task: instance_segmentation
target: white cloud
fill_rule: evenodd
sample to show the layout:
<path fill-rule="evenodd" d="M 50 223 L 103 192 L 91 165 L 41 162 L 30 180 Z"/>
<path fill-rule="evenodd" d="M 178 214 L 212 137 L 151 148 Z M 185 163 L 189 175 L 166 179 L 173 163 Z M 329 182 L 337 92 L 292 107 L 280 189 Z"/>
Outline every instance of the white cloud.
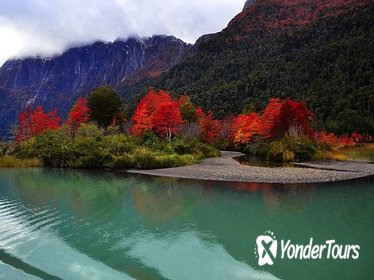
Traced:
<path fill-rule="evenodd" d="M 244 4 L 245 0 L 110 0 L 0 0 L 0 66 L 8 57 L 33 56 L 37 55 L 48 56 L 60 53 L 70 46 L 79 45 L 97 40 L 112 41 L 119 37 L 124 38 L 134 34 L 141 36 L 150 36 L 156 34 L 168 34 L 173 35 L 187 42 L 192 43 L 201 35 L 219 31 L 224 28 L 227 24 L 241 9 Z"/>

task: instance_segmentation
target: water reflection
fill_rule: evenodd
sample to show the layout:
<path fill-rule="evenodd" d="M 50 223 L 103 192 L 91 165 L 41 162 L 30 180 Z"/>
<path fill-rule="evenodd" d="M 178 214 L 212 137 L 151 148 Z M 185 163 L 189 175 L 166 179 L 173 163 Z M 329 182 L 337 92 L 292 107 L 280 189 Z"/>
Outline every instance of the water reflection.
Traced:
<path fill-rule="evenodd" d="M 0 173 L 0 275 L 16 273 L 21 280 L 27 275 L 50 279 L 54 277 L 66 279 L 82 279 L 96 275 L 97 279 L 122 279 L 126 278 L 148 279 L 312 279 L 321 268 L 313 262 L 290 267 L 290 263 L 281 262 L 264 272 L 258 266 L 253 251 L 256 237 L 268 229 L 273 230 L 278 236 L 303 241 L 312 235 L 321 240 L 332 238 L 362 245 L 362 257 L 358 263 L 324 263 L 326 279 L 337 279 L 338 271 L 345 275 L 366 276 L 373 256 L 371 235 L 374 224 L 374 190 L 371 178 L 354 181 L 321 185 L 287 185 L 244 183 L 223 183 L 148 177 L 85 171 L 34 169 L 21 170 L 3 169 Z M 306 270 L 314 273 L 305 275 Z M 69 274 L 62 274 L 67 269 Z"/>
<path fill-rule="evenodd" d="M 114 251 L 123 250 L 125 254 L 137 259 L 147 266 L 152 267 L 157 267 L 158 271 L 165 277 L 169 279 L 224 279 L 266 279 L 270 280 L 274 279 L 278 279 L 269 273 L 253 269 L 251 266 L 232 257 L 222 246 L 211 239 L 211 236 L 202 236 L 198 232 L 192 231 L 184 231 L 177 234 L 158 235 L 146 232 L 135 233 L 132 237 L 125 238 L 116 244 L 113 248 Z"/>
<path fill-rule="evenodd" d="M 54 216 L 57 222 L 53 223 L 48 218 L 47 221 L 33 218 L 39 214 L 39 213 L 31 213 L 17 202 L 2 200 L 0 203 L 0 216 L 1 220 L 0 227 L 0 255 L 4 259 L 4 255 L 9 255 L 18 261 L 22 270 L 29 274 L 33 274 L 44 278 L 59 279 L 131 279 L 129 276 L 114 270 L 100 262 L 95 260 L 71 247 L 50 229 L 59 225 L 58 216 Z M 19 208 L 17 212 L 12 210 Z M 9 263 L 14 265 L 15 261 Z M 41 213 L 45 218 L 45 213 Z"/>

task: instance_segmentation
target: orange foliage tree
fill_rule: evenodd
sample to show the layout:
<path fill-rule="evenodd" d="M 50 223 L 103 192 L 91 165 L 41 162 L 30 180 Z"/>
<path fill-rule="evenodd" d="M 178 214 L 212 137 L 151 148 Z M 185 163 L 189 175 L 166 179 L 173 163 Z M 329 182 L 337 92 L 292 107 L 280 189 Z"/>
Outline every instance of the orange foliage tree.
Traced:
<path fill-rule="evenodd" d="M 156 92 L 155 90 L 151 89 L 140 101 L 137 106 L 134 115 L 132 116 L 132 120 L 133 124 L 131 130 L 134 135 L 140 136 L 144 134 L 145 132 L 152 131 L 154 127 L 153 117 L 156 110 L 161 103 L 166 102 L 172 102 L 170 95 L 166 91 L 162 91 Z"/>
<path fill-rule="evenodd" d="M 222 127 L 221 122 L 213 118 L 212 112 L 209 111 L 207 115 L 204 113 L 201 108 L 198 108 L 196 112 L 197 117 L 198 115 L 198 120 L 200 131 L 200 139 L 210 144 L 214 144 L 219 138 L 221 133 Z"/>
<path fill-rule="evenodd" d="M 307 108 L 304 101 L 298 102 L 294 101 L 288 98 L 282 102 L 278 97 L 270 100 L 262 115 L 254 113 L 247 115 L 242 114 L 236 117 L 232 126 L 230 136 L 234 143 L 238 143 L 245 144 L 249 142 L 254 135 L 258 135 L 264 138 L 277 139 L 283 137 L 286 133 L 291 134 L 313 136 L 313 131 L 310 126 L 312 118 L 312 113 Z"/>
<path fill-rule="evenodd" d="M 78 99 L 71 110 L 67 119 L 65 123 L 67 126 L 69 130 L 70 135 L 74 136 L 77 132 L 79 128 L 82 124 L 87 122 L 90 116 L 90 111 L 87 105 L 88 98 L 79 98 Z"/>
<path fill-rule="evenodd" d="M 173 101 L 169 93 L 162 90 L 158 92 L 152 89 L 140 100 L 140 101 L 132 118 L 133 126 L 132 124 L 131 132 L 135 135 L 140 136 L 149 131 L 154 131 L 161 136 L 166 136 L 170 142 L 170 140 L 172 135 L 176 135 L 179 133 L 180 127 L 183 122 L 180 112 L 179 103 L 181 102 Z"/>
<path fill-rule="evenodd" d="M 234 143 L 239 143 L 243 144 L 248 143 L 251 139 L 251 137 L 255 135 L 260 133 L 261 129 L 261 119 L 258 114 L 254 113 L 252 113 L 248 115 L 242 114 L 237 116 L 232 124 L 230 136 Z"/>
<path fill-rule="evenodd" d="M 172 101 L 170 102 L 164 102 L 159 105 L 155 111 L 153 117 L 153 121 L 155 130 L 161 137 L 166 137 L 169 143 L 170 143 L 172 135 L 177 135 L 183 122 L 177 102 Z"/>
<path fill-rule="evenodd" d="M 50 112 L 44 112 L 42 107 L 39 106 L 35 109 L 27 109 L 18 115 L 18 126 L 16 134 L 16 141 L 19 142 L 28 138 L 39 135 L 48 130 L 55 130 L 59 128 L 61 119 L 57 115 L 57 109 Z"/>

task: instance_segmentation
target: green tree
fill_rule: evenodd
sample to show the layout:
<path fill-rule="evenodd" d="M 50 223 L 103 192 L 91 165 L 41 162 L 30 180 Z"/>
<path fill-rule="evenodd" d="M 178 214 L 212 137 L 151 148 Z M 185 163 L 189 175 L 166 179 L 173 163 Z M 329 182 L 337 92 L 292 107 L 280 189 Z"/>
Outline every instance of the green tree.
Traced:
<path fill-rule="evenodd" d="M 180 113 L 183 120 L 188 123 L 192 123 L 197 121 L 196 110 L 195 106 L 193 104 L 190 99 L 191 98 L 183 98 L 182 96 L 182 100 L 180 106 Z"/>
<path fill-rule="evenodd" d="M 111 124 L 115 115 L 123 111 L 122 102 L 119 96 L 115 90 L 108 86 L 101 86 L 93 91 L 89 96 L 87 104 L 91 112 L 91 120 L 95 122 L 100 126 L 105 128 Z"/>

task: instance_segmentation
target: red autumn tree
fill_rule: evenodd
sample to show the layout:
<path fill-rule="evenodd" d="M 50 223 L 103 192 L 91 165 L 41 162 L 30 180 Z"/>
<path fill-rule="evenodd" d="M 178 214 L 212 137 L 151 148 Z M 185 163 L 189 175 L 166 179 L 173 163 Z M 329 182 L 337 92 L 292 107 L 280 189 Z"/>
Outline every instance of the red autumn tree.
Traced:
<path fill-rule="evenodd" d="M 272 98 L 268 103 L 261 117 L 262 120 L 260 129 L 259 133 L 265 138 L 275 138 L 273 132 L 274 134 L 274 129 L 277 125 L 278 120 L 277 120 L 279 117 L 282 104 L 279 98 Z"/>
<path fill-rule="evenodd" d="M 170 102 L 164 102 L 159 105 L 155 111 L 153 117 L 153 122 L 155 131 L 162 137 L 166 137 L 169 143 L 170 143 L 172 135 L 177 135 L 183 122 L 177 102 L 172 101 Z"/>
<path fill-rule="evenodd" d="M 200 131 L 200 139 L 210 144 L 214 143 L 218 140 L 221 133 L 222 126 L 221 123 L 217 120 L 213 118 L 212 112 L 208 112 L 208 114 L 207 115 L 202 112 L 201 108 L 198 108 L 197 112 Z"/>
<path fill-rule="evenodd" d="M 90 116 L 90 111 L 87 105 L 88 98 L 78 98 L 78 99 L 70 112 L 68 117 L 65 123 L 69 129 L 70 135 L 74 136 L 77 132 L 79 128 L 82 124 L 87 122 Z"/>
<path fill-rule="evenodd" d="M 295 133 L 298 135 L 303 134 L 301 135 L 313 136 L 313 131 L 310 126 L 313 115 L 311 111 L 307 109 L 305 101 L 297 102 L 289 98 L 288 98 L 282 102 L 282 104 L 279 117 L 277 119 L 273 128 L 273 135 L 280 137 L 284 136 L 285 133 Z"/>
<path fill-rule="evenodd" d="M 278 98 L 270 100 L 262 115 L 262 122 L 260 128 L 260 133 L 263 137 L 268 138 L 277 139 L 283 137 L 287 133 L 294 133 L 298 135 L 301 134 L 312 136 L 313 132 L 310 126 L 313 114 L 310 110 L 308 110 L 304 101 L 298 102 L 288 98 L 282 102 Z"/>
<path fill-rule="evenodd" d="M 221 131 L 221 137 L 224 139 L 230 139 L 232 127 L 236 118 L 234 114 L 230 114 L 224 117 L 221 121 L 222 128 Z"/>
<path fill-rule="evenodd" d="M 260 133 L 261 125 L 262 125 L 262 121 L 258 114 L 254 113 L 250 113 L 252 114 L 246 115 L 242 114 L 236 117 L 234 121 L 231 129 L 230 138 L 236 143 L 246 144 L 250 141 L 252 136 L 257 135 Z"/>
<path fill-rule="evenodd" d="M 153 116 L 156 110 L 161 103 L 168 102 L 172 102 L 170 95 L 166 91 L 162 91 L 156 92 L 155 90 L 151 89 L 140 101 L 138 105 L 132 118 L 133 124 L 131 131 L 134 135 L 138 135 L 139 136 L 143 134 L 148 131 L 152 131 L 154 127 Z"/>
<path fill-rule="evenodd" d="M 23 113 L 22 111 L 18 116 L 18 127 L 16 135 L 16 141 L 19 142 L 28 138 L 39 135 L 48 130 L 55 130 L 59 128 L 61 119 L 57 115 L 57 109 L 50 112 L 44 112 L 42 107 L 38 106 L 35 110 L 30 109 L 26 109 Z"/>

